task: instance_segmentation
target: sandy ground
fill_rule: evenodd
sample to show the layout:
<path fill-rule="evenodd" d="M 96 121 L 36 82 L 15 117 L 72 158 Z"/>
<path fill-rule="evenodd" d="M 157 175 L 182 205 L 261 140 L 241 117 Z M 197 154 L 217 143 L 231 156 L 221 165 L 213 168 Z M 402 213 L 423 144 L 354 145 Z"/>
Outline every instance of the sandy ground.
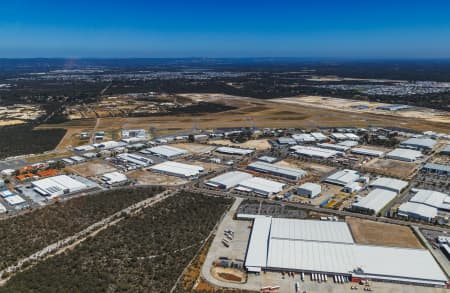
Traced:
<path fill-rule="evenodd" d="M 243 148 L 259 150 L 266 150 L 271 148 L 271 146 L 268 141 L 269 140 L 263 139 L 259 139 L 261 140 L 252 140 L 242 143 L 234 143 L 228 140 L 214 140 L 208 141 L 208 143 L 221 145 L 232 146 Z"/>
<path fill-rule="evenodd" d="M 74 153 L 70 151 L 55 151 L 57 152 L 52 152 L 41 154 L 30 156 L 26 158 L 26 161 L 30 163 L 43 162 L 41 161 L 54 160 L 69 157 L 74 155 Z"/>
<path fill-rule="evenodd" d="M 88 162 L 71 166 L 65 168 L 73 172 L 82 176 L 89 177 L 97 176 L 106 173 L 117 171 L 117 169 L 103 161 L 99 160 L 95 160 Z"/>
<path fill-rule="evenodd" d="M 323 108 L 334 110 L 338 109 L 355 113 L 355 112 L 362 113 L 375 113 L 379 114 L 404 117 L 418 119 L 423 119 L 428 121 L 446 123 L 450 123 L 450 113 L 443 111 L 428 109 L 415 109 L 398 111 L 394 112 L 376 109 L 376 107 L 389 104 L 383 103 L 371 102 L 346 99 L 315 96 L 308 96 L 304 97 L 295 97 L 272 100 L 273 101 L 281 101 L 290 104 L 296 104 L 310 106 L 317 106 Z M 367 105 L 369 109 L 356 109 L 351 106 Z"/>
<path fill-rule="evenodd" d="M 393 126 L 410 128 L 422 131 L 431 130 L 438 132 L 448 132 L 450 121 L 448 113 L 440 115 L 437 111 L 422 112 L 417 116 L 410 114 L 406 115 L 407 112 L 389 113 L 382 111 L 377 112 L 371 111 L 366 112 L 340 107 L 336 99 L 328 99 L 323 102 L 307 103 L 301 98 L 289 98 L 269 100 L 262 100 L 245 97 L 239 97 L 217 94 L 185 94 L 184 96 L 200 101 L 215 102 L 234 106 L 238 109 L 223 112 L 206 114 L 164 116 L 156 117 L 120 117 L 102 118 L 98 126 L 97 131 L 105 131 L 118 130 L 122 128 L 154 128 L 157 133 L 162 129 L 166 134 L 195 129 L 210 129 L 226 127 L 257 127 L 261 128 L 268 127 L 292 127 L 315 128 L 319 126 L 343 127 L 350 126 L 362 127 L 373 126 Z M 42 125 L 38 128 L 94 129 L 95 119 L 82 119 L 58 124 Z"/>
<path fill-rule="evenodd" d="M 26 123 L 22 120 L 19 120 L 15 119 L 13 120 L 0 120 L 0 126 L 16 125 Z"/>
<path fill-rule="evenodd" d="M 212 151 L 216 148 L 213 146 L 203 144 L 189 143 L 174 143 L 176 144 L 171 144 L 171 146 L 183 149 L 188 151 L 193 154 L 201 154 L 213 152 Z"/>
<path fill-rule="evenodd" d="M 423 247 L 410 228 L 405 226 L 382 223 L 371 221 L 355 218 L 347 218 L 346 220 L 350 227 L 356 243 L 374 245 L 378 245 L 411 248 L 423 248 Z"/>
<path fill-rule="evenodd" d="M 215 171 L 221 168 L 223 168 L 223 166 L 215 163 L 206 162 L 193 159 L 189 159 L 180 159 L 176 160 L 177 162 L 186 164 L 191 165 L 201 166 L 204 168 L 204 172 L 202 173 L 207 173 L 211 171 Z"/>
<path fill-rule="evenodd" d="M 127 173 L 126 175 L 130 178 L 136 180 L 138 184 L 149 185 L 169 185 L 173 186 L 187 183 L 187 180 L 177 177 L 173 176 L 169 176 L 149 171 L 143 170 L 136 170 Z"/>
<path fill-rule="evenodd" d="M 387 176 L 392 176 L 405 179 L 409 177 L 418 167 L 416 163 L 412 162 L 405 162 L 397 160 L 385 159 L 381 158 L 377 158 L 369 161 L 368 163 L 364 165 L 364 170 L 377 173 L 379 174 L 383 174 Z"/>

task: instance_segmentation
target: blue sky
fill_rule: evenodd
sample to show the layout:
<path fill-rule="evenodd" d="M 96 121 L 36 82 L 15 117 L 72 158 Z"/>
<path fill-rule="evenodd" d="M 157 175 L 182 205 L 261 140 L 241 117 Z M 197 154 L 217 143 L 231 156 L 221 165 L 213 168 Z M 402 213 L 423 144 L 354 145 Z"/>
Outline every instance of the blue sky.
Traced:
<path fill-rule="evenodd" d="M 188 0 L 158 1 L 113 0 L 33 1 L 17 1 L 5 0 L 0 3 L 0 57 L 204 57 L 315 57 L 370 58 L 450 58 L 450 1 L 359 0 L 283 1 Z"/>

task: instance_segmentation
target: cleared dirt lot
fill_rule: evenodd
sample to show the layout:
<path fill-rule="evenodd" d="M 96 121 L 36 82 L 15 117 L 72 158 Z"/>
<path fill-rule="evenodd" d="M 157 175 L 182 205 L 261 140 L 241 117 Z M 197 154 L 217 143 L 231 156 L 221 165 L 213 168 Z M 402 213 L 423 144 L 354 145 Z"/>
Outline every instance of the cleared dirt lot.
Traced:
<path fill-rule="evenodd" d="M 171 144 L 171 146 L 183 149 L 188 151 L 193 154 L 201 154 L 213 152 L 212 151 L 216 148 L 213 146 L 203 144 L 189 143 L 174 143 L 176 144 Z"/>
<path fill-rule="evenodd" d="M 405 117 L 415 119 L 423 119 L 428 121 L 450 123 L 450 117 L 447 112 L 435 110 L 431 111 L 428 109 L 414 109 L 416 108 L 393 112 L 384 110 L 376 109 L 378 106 L 387 105 L 386 103 L 381 103 L 347 99 L 316 96 L 306 96 L 302 97 L 294 97 L 278 99 L 289 104 L 298 104 L 307 106 L 309 105 L 318 106 L 327 109 L 333 110 L 337 109 L 354 113 L 356 112 L 361 113 L 372 113 L 386 115 Z M 368 109 L 353 108 L 360 105 L 367 105 Z"/>
<path fill-rule="evenodd" d="M 130 172 L 126 174 L 129 178 L 136 180 L 137 184 L 148 185 L 167 185 L 174 186 L 184 184 L 188 181 L 178 177 L 173 176 L 169 176 L 153 172 L 144 170 L 136 170 Z"/>
<path fill-rule="evenodd" d="M 405 162 L 397 160 L 385 159 L 373 159 L 363 166 L 366 171 L 373 172 L 384 175 L 396 177 L 404 179 L 408 178 L 417 168 L 417 164 L 412 162 Z"/>
<path fill-rule="evenodd" d="M 172 115 L 156 117 L 110 117 L 101 119 L 96 130 L 101 131 L 108 131 L 112 129 L 131 128 L 153 128 L 156 132 L 160 129 L 164 129 L 167 133 L 177 133 L 181 131 L 196 129 L 207 129 L 227 127 L 299 127 L 314 128 L 318 126 L 344 127 L 349 126 L 364 127 L 371 126 L 392 126 L 410 128 L 423 131 L 428 130 L 439 132 L 447 132 L 450 123 L 439 122 L 427 120 L 423 118 L 402 117 L 391 113 L 362 113 L 336 108 L 324 108 L 327 103 L 303 104 L 299 100 L 291 101 L 285 99 L 263 100 L 245 97 L 240 97 L 218 94 L 186 94 L 182 96 L 199 101 L 214 102 L 236 107 L 237 109 L 223 112 L 206 114 L 193 114 Z M 96 120 L 91 118 L 70 121 L 65 123 L 42 125 L 38 128 L 72 128 L 83 129 L 94 128 Z"/>
<path fill-rule="evenodd" d="M 306 162 L 293 159 L 286 159 L 276 163 L 276 165 L 294 168 L 299 168 L 308 172 L 308 175 L 316 177 L 321 177 L 335 170 L 337 168 L 333 167 L 319 164 L 311 162 Z"/>
<path fill-rule="evenodd" d="M 93 161 L 66 167 L 66 169 L 75 173 L 82 176 L 91 177 L 100 175 L 106 173 L 117 171 L 118 170 L 114 167 L 101 160 L 93 160 Z"/>
<path fill-rule="evenodd" d="M 213 144 L 230 146 L 234 146 L 242 148 L 252 149 L 259 150 L 266 150 L 271 148 L 271 146 L 268 141 L 269 140 L 263 139 L 259 139 L 261 140 L 252 140 L 242 143 L 234 143 L 228 140 L 212 140 L 207 143 Z"/>
<path fill-rule="evenodd" d="M 349 217 L 345 220 L 349 225 L 356 243 L 373 245 L 377 245 L 410 248 L 424 248 L 409 227 L 384 223 L 382 223 Z"/>

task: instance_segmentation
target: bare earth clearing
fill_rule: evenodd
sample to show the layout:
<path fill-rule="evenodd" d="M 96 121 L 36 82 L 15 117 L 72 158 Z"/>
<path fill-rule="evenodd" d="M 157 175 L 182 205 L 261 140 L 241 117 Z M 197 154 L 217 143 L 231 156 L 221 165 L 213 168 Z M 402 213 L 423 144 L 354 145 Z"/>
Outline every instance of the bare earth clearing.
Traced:
<path fill-rule="evenodd" d="M 448 131 L 450 120 L 448 113 L 433 114 L 430 109 L 431 116 L 424 115 L 419 117 L 411 116 L 405 117 L 407 112 L 389 113 L 382 111 L 376 113 L 371 111 L 367 113 L 352 109 L 343 109 L 335 105 L 335 99 L 327 99 L 325 103 L 318 102 L 314 103 L 305 103 L 302 98 L 289 98 L 269 100 L 263 100 L 245 97 L 237 97 L 219 94 L 184 94 L 183 97 L 194 99 L 198 101 L 214 102 L 237 107 L 238 109 L 222 112 L 206 114 L 184 114 L 155 117 L 120 117 L 102 118 L 98 124 L 97 131 L 109 131 L 122 128 L 147 128 L 163 129 L 165 134 L 172 132 L 177 133 L 183 131 L 195 129 L 206 129 L 228 127 L 299 127 L 314 128 L 318 126 L 342 127 L 349 126 L 365 127 L 370 126 L 390 126 L 410 128 L 421 131 L 430 130 L 441 132 Z M 80 130 L 95 126 L 95 119 L 82 119 L 59 124 L 42 125 L 38 128 L 63 128 L 70 129 L 75 128 Z"/>
<path fill-rule="evenodd" d="M 423 248 L 423 247 L 418 240 L 409 227 L 384 223 L 380 223 L 356 218 L 347 218 L 346 220 L 350 227 L 356 243 L 372 245 L 376 245 L 411 248 Z"/>

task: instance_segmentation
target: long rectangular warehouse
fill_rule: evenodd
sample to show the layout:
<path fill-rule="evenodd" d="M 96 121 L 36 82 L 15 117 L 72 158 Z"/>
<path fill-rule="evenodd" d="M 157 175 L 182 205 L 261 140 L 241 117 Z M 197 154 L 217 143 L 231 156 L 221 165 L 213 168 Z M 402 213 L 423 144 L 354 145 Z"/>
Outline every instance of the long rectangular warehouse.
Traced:
<path fill-rule="evenodd" d="M 437 142 L 435 140 L 428 138 L 410 138 L 400 143 L 400 146 L 403 147 L 413 148 L 420 149 L 433 149 Z"/>
<path fill-rule="evenodd" d="M 162 173 L 179 177 L 188 178 L 197 178 L 204 169 L 202 166 L 199 166 L 170 161 L 167 161 L 150 167 L 151 170 Z"/>
<path fill-rule="evenodd" d="M 436 191 L 430 190 L 426 190 L 420 189 L 410 200 L 410 202 L 413 202 L 426 205 L 432 207 L 442 210 L 445 210 L 450 211 L 450 197 L 448 194 Z"/>
<path fill-rule="evenodd" d="M 300 169 L 293 168 L 281 166 L 269 163 L 258 161 L 252 163 L 247 166 L 247 169 L 263 173 L 270 174 L 276 176 L 297 180 L 302 178 L 308 174 L 304 171 Z"/>
<path fill-rule="evenodd" d="M 236 189 L 243 191 L 249 192 L 253 192 L 264 196 L 270 196 L 270 195 L 278 193 L 282 191 L 285 184 L 274 181 L 261 178 L 257 177 L 254 177 L 243 181 L 239 183 L 238 187 Z"/>
<path fill-rule="evenodd" d="M 408 162 L 412 162 L 423 156 L 423 154 L 419 151 L 408 149 L 401 148 L 397 148 L 386 154 L 386 158 L 396 160 L 404 161 Z"/>
<path fill-rule="evenodd" d="M 295 146 L 290 148 L 296 153 L 296 154 L 313 158 L 319 158 L 324 159 L 334 157 L 342 154 L 341 152 L 333 150 L 316 147 L 308 146 Z"/>
<path fill-rule="evenodd" d="M 365 148 L 353 148 L 351 151 L 351 153 L 368 156 L 379 157 L 383 156 L 384 154 L 384 152 L 382 151 L 378 151 Z"/>
<path fill-rule="evenodd" d="M 325 143 L 320 143 L 316 146 L 325 149 L 329 149 L 337 151 L 344 152 L 351 148 L 350 147 L 337 144 Z"/>
<path fill-rule="evenodd" d="M 396 192 L 384 189 L 374 189 L 367 195 L 352 205 L 353 209 L 362 211 L 366 212 L 370 214 L 377 214 L 391 201 L 397 196 Z"/>
<path fill-rule="evenodd" d="M 61 196 L 67 194 L 84 190 L 88 188 L 88 186 L 81 182 L 70 177 L 66 175 L 60 175 L 56 176 L 47 178 L 31 182 L 34 190 L 44 196 L 48 196 L 52 197 Z"/>
<path fill-rule="evenodd" d="M 373 280 L 404 283 L 420 285 L 444 287 L 448 279 L 429 251 L 422 249 L 401 248 L 370 245 L 362 245 L 354 243 L 348 224 L 341 222 L 326 222 L 292 219 L 277 219 L 269 217 L 255 217 L 245 260 L 245 267 L 250 272 L 259 272 L 263 270 L 274 271 L 289 271 L 358 277 Z"/>
<path fill-rule="evenodd" d="M 381 177 L 370 183 L 370 187 L 389 190 L 399 193 L 406 187 L 410 184 L 406 181 L 401 180 L 397 179 L 384 177 Z"/>
<path fill-rule="evenodd" d="M 358 172 L 354 170 L 344 169 L 345 170 L 340 170 L 329 176 L 325 179 L 325 183 L 326 182 L 338 185 L 344 186 L 354 182 L 360 179 L 360 176 Z"/>
<path fill-rule="evenodd" d="M 250 154 L 254 152 L 253 150 L 237 148 L 229 147 L 218 147 L 215 151 L 220 153 L 232 155 L 240 155 L 242 156 Z"/>
<path fill-rule="evenodd" d="M 167 145 L 160 145 L 151 148 L 145 149 L 158 156 L 166 158 L 172 158 L 187 154 L 189 152 L 185 150 Z"/>
<path fill-rule="evenodd" d="M 207 185 L 227 190 L 235 187 L 240 183 L 253 177 L 251 174 L 239 171 L 231 171 L 212 178 L 206 182 Z"/>

